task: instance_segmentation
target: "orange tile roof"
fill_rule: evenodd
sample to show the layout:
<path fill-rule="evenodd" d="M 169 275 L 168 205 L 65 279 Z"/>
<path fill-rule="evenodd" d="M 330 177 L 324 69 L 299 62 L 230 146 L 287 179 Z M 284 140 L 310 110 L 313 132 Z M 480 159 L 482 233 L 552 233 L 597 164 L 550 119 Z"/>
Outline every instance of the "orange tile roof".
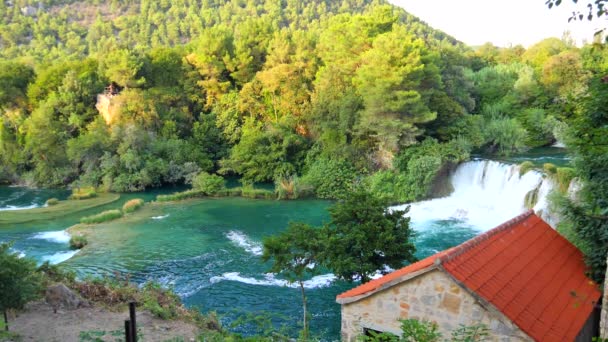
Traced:
<path fill-rule="evenodd" d="M 384 286 L 390 286 L 390 282 L 411 273 L 429 268 L 436 262 L 441 264 L 441 268 L 463 285 L 494 306 L 532 338 L 541 341 L 573 341 L 587 320 L 600 296 L 597 285 L 585 276 L 586 267 L 581 252 L 531 211 L 511 220 L 456 247 L 441 252 L 341 294 L 336 299 L 342 299 L 370 294 Z"/>

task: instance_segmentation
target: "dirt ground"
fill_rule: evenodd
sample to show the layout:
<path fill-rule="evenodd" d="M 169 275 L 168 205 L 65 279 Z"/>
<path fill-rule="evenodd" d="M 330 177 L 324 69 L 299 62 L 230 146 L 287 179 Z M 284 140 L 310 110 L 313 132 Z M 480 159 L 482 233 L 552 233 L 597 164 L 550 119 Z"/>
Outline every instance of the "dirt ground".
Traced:
<path fill-rule="evenodd" d="M 13 318 L 9 318 L 9 325 L 11 331 L 20 335 L 23 341 L 65 342 L 78 341 L 124 341 L 124 322 L 129 316 L 128 311 L 122 312 L 113 312 L 100 307 L 80 308 L 73 310 L 58 310 L 57 314 L 53 313 L 52 307 L 44 302 L 35 302 L 28 304 L 25 311 Z M 180 321 L 166 321 L 153 317 L 149 312 L 137 311 L 138 341 L 195 341 L 197 329 L 194 325 Z"/>

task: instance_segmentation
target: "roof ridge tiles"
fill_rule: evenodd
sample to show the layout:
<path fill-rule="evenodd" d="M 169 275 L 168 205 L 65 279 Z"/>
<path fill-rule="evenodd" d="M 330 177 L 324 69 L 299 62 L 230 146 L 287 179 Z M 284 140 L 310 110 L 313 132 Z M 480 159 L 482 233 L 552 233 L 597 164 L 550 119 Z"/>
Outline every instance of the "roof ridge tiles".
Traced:
<path fill-rule="evenodd" d="M 530 209 L 524 213 L 517 216 L 508 221 L 505 222 L 496 227 L 485 232 L 465 242 L 460 245 L 455 247 L 450 250 L 443 256 L 438 256 L 435 262 L 438 263 L 448 262 L 461 255 L 476 246 L 494 236 L 499 233 L 504 231 L 510 228 L 516 224 L 521 222 L 525 220 L 529 217 L 535 214 L 534 210 Z"/>

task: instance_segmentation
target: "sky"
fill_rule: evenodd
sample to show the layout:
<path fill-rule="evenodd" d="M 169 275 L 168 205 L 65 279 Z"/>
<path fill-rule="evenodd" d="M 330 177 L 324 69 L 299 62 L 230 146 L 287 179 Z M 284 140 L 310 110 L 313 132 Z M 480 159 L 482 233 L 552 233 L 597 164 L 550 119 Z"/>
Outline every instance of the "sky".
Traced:
<path fill-rule="evenodd" d="M 579 45 L 585 40 L 591 41 L 597 29 L 608 26 L 608 21 L 604 19 L 599 19 L 568 22 L 573 10 L 579 10 L 586 14 L 585 2 L 580 1 L 578 6 L 573 4 L 571 0 L 564 0 L 560 6 L 549 10 L 544 0 L 390 0 L 388 1 L 403 8 L 435 28 L 443 31 L 468 45 L 475 46 L 490 42 L 497 46 L 506 47 L 520 44 L 527 48 L 545 38 L 552 37 L 562 38 L 564 31 L 568 31 Z"/>

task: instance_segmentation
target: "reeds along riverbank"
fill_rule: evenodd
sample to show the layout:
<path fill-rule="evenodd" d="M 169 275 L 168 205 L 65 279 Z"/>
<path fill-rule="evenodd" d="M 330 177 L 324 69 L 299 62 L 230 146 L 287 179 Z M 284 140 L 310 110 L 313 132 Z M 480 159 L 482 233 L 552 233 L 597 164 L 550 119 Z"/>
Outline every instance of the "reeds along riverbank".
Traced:
<path fill-rule="evenodd" d="M 4 211 L 0 217 L 0 225 L 8 225 L 36 221 L 40 221 L 53 219 L 90 209 L 112 203 L 120 199 L 120 195 L 111 193 L 101 193 L 91 198 L 79 200 L 71 200 L 59 201 L 55 205 L 37 208 L 9 211 Z"/>

